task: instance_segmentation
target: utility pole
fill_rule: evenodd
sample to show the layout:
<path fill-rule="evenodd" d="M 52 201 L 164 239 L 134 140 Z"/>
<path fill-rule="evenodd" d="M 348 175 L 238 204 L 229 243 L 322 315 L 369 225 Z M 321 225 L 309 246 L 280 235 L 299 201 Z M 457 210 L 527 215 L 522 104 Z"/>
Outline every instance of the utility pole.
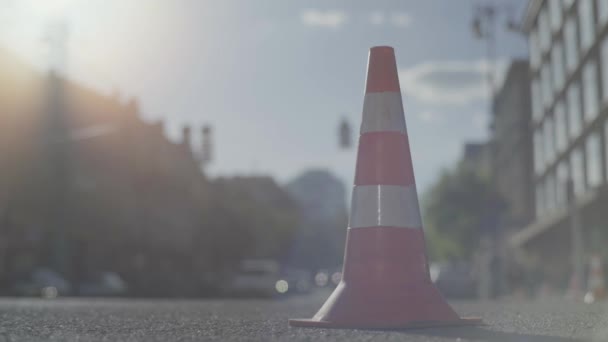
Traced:
<path fill-rule="evenodd" d="M 70 251 L 67 230 L 68 201 L 70 176 L 69 157 L 69 130 L 65 116 L 65 82 L 59 75 L 59 70 L 67 68 L 67 46 L 68 33 L 67 24 L 62 20 L 49 27 L 45 40 L 49 47 L 49 56 L 50 66 L 47 93 L 48 98 L 46 135 L 44 139 L 48 148 L 47 160 L 50 178 L 49 206 L 51 215 L 49 219 L 50 249 L 49 262 L 52 269 L 69 278 L 72 274 Z"/>
<path fill-rule="evenodd" d="M 522 32 L 520 27 L 516 20 L 514 8 L 508 4 L 479 4 L 474 7 L 474 14 L 471 26 L 473 36 L 477 39 L 485 41 L 486 45 L 486 57 L 488 65 L 488 69 L 486 77 L 487 87 L 489 95 L 490 109 L 491 112 L 491 101 L 494 95 L 496 88 L 495 80 L 497 49 L 497 20 L 499 15 L 503 15 L 506 18 L 505 27 L 508 31 L 521 34 Z"/>
<path fill-rule="evenodd" d="M 492 116 L 493 108 L 493 101 L 497 86 L 495 80 L 497 56 L 497 43 L 498 17 L 503 15 L 506 19 L 505 27 L 509 31 L 518 33 L 522 32 L 516 21 L 513 7 L 508 4 L 485 3 L 476 5 L 473 10 L 473 19 L 471 25 L 472 32 L 474 37 L 485 42 L 487 67 L 486 74 L 486 87 L 488 95 L 488 115 Z M 494 223 L 497 226 L 490 229 L 480 237 L 480 248 L 478 261 L 479 269 L 479 296 L 483 299 L 489 298 L 495 292 L 492 290 L 500 290 L 505 288 L 504 261 L 506 257 L 506 249 L 502 235 L 502 229 L 501 211 L 496 211 Z"/>

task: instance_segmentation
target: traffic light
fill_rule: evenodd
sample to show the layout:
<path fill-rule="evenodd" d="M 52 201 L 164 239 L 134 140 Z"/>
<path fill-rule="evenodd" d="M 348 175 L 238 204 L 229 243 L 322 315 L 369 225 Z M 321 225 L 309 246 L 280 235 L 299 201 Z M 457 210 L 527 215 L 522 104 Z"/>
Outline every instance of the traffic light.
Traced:
<path fill-rule="evenodd" d="M 352 144 L 351 129 L 350 125 L 347 119 L 343 118 L 340 123 L 339 128 L 339 146 L 344 149 L 346 149 L 350 148 Z"/>

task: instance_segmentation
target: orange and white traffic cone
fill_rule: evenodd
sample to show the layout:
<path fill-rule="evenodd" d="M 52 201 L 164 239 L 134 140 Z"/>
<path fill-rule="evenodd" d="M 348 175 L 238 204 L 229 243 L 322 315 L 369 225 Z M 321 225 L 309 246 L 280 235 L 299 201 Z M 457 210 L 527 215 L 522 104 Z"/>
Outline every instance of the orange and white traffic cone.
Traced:
<path fill-rule="evenodd" d="M 290 326 L 344 328 L 398 328 L 479 324 L 482 320 L 460 318 L 443 298 L 430 279 L 424 237 L 404 116 L 394 51 L 392 47 L 373 47 L 369 54 L 367 78 L 353 192 L 342 279 L 339 285 L 312 319 L 293 319 L 289 321 Z"/>
<path fill-rule="evenodd" d="M 601 258 L 599 255 L 593 255 L 590 259 L 590 265 L 588 283 L 588 291 L 583 300 L 587 303 L 592 303 L 606 298 L 606 291 L 603 270 L 603 266 Z"/>

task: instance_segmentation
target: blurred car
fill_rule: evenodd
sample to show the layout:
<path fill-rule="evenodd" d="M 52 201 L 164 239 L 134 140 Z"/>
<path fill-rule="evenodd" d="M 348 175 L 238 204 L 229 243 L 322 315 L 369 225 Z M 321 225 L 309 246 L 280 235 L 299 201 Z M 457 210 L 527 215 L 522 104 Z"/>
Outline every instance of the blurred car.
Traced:
<path fill-rule="evenodd" d="M 302 294 L 309 293 L 312 289 L 313 285 L 312 278 L 312 274 L 305 270 L 286 270 L 282 276 L 282 279 L 286 281 L 288 285 L 288 293 L 293 294 Z"/>
<path fill-rule="evenodd" d="M 342 269 L 340 268 L 341 269 L 337 269 L 331 274 L 330 279 L 330 283 L 332 287 L 336 287 L 340 282 L 342 279 Z"/>
<path fill-rule="evenodd" d="M 477 293 L 477 284 L 474 278 L 471 266 L 464 262 L 449 262 L 451 263 L 431 264 L 430 271 L 431 279 L 443 295 L 448 298 L 458 298 L 462 299 L 467 298 L 475 298 Z"/>
<path fill-rule="evenodd" d="M 36 269 L 24 279 L 16 282 L 13 288 L 15 295 L 22 296 L 30 296 L 48 298 L 55 298 L 59 296 L 64 296 L 70 294 L 71 290 L 71 284 L 58 273 L 47 268 L 39 268 Z"/>
<path fill-rule="evenodd" d="M 113 272 L 99 272 L 94 274 L 79 286 L 78 294 L 84 296 L 101 296 L 105 297 L 126 295 L 128 287 L 125 281 L 117 274 Z"/>
<path fill-rule="evenodd" d="M 314 281 L 316 286 L 320 287 L 324 287 L 328 285 L 329 281 L 329 274 L 327 270 L 320 270 L 315 274 Z"/>
<path fill-rule="evenodd" d="M 248 259 L 242 261 L 238 270 L 232 277 L 225 289 L 225 294 L 232 296 L 245 296 L 270 297 L 286 293 L 290 287 L 286 280 L 281 279 L 279 271 L 279 264 L 275 260 L 263 259 Z"/>

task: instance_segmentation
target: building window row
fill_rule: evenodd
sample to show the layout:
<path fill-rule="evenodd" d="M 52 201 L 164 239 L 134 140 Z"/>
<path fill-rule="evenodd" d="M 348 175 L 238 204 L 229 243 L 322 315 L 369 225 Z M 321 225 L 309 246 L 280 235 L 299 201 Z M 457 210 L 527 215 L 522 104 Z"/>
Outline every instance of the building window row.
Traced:
<path fill-rule="evenodd" d="M 586 143 L 587 171 L 587 183 L 590 188 L 596 188 L 602 184 L 602 163 L 601 140 L 601 136 L 596 132 L 588 136 Z"/>
<path fill-rule="evenodd" d="M 560 1 L 548 1 L 548 7 L 550 18 L 550 24 L 551 28 L 554 32 L 558 31 L 562 23 L 562 5 Z"/>
<path fill-rule="evenodd" d="M 543 104 L 544 108 L 548 108 L 551 104 L 553 98 L 552 95 L 551 75 L 549 67 L 549 64 L 544 64 L 541 68 L 540 77 L 540 84 L 542 95 Z"/>
<path fill-rule="evenodd" d="M 578 0 L 578 15 L 579 19 L 580 27 L 581 50 L 584 52 L 591 47 L 595 39 L 595 28 L 593 8 L 593 0 Z"/>
<path fill-rule="evenodd" d="M 529 35 L 529 40 L 530 65 L 533 70 L 536 70 L 540 66 L 542 58 L 541 57 L 541 53 L 539 47 L 539 43 L 538 36 L 536 30 L 532 30 Z"/>
<path fill-rule="evenodd" d="M 578 49 L 576 17 L 571 17 L 566 20 L 564 28 L 564 42 L 565 48 L 566 66 L 569 72 L 572 72 L 576 67 L 578 63 Z"/>
<path fill-rule="evenodd" d="M 575 197 L 579 197 L 587 191 L 601 186 L 604 182 L 603 169 L 605 167 L 608 173 L 608 148 L 602 150 L 602 139 L 600 130 L 588 135 L 585 142 L 573 149 L 569 155 L 562 158 L 554 169 L 550 171 L 541 179 L 537 182 L 535 193 L 537 210 L 537 214 L 541 215 L 554 209 L 559 208 L 564 208 L 567 204 L 567 195 L 566 186 L 568 179 L 572 178 L 573 186 L 573 190 Z M 534 136 L 535 152 L 544 144 L 537 142 L 541 139 L 539 134 Z M 606 120 L 603 128 L 605 137 L 608 137 L 608 120 Z M 535 167 L 538 162 L 535 154 Z M 603 153 L 605 153 L 605 157 L 601 158 Z"/>
<path fill-rule="evenodd" d="M 563 46 L 560 40 L 554 44 L 551 54 L 551 59 L 552 75 L 554 92 L 557 94 L 563 87 L 565 83 L 565 77 L 563 59 Z"/>
<path fill-rule="evenodd" d="M 551 44 L 551 34 L 548 20 L 547 15 L 545 10 L 541 9 L 538 16 L 537 26 L 538 26 L 539 41 L 541 50 L 544 52 L 548 50 Z"/>
<path fill-rule="evenodd" d="M 567 147 L 568 143 L 567 122 L 567 118 L 565 108 L 563 103 L 560 99 L 556 104 L 554 111 L 555 138 L 555 143 L 557 152 L 563 152 Z"/>
<path fill-rule="evenodd" d="M 600 57 L 602 68 L 602 72 L 601 76 L 603 88 L 602 96 L 604 100 L 608 100 L 608 36 L 602 40 L 600 48 Z"/>
<path fill-rule="evenodd" d="M 598 20 L 600 25 L 602 26 L 608 23 L 608 1 L 604 0 L 598 0 L 597 3 Z"/>
<path fill-rule="evenodd" d="M 607 181 L 608 183 L 608 118 L 605 122 L 604 127 L 605 125 L 604 132 L 604 137 L 605 155 L 605 160 L 606 164 L 605 166 Z"/>
<path fill-rule="evenodd" d="M 545 119 L 542 126 L 543 128 L 544 144 L 543 148 L 544 156 L 544 161 L 545 167 L 549 166 L 555 158 L 556 154 L 554 142 L 554 131 L 553 120 L 551 116 L 550 116 Z"/>
<path fill-rule="evenodd" d="M 572 139 L 576 138 L 580 133 L 582 128 L 581 117 L 581 112 L 580 89 L 577 81 L 575 79 L 568 88 L 567 93 L 568 122 L 569 123 L 568 128 L 569 134 Z"/>
<path fill-rule="evenodd" d="M 585 122 L 589 123 L 598 115 L 599 109 L 599 104 L 597 72 L 597 66 L 594 60 L 589 60 L 585 65 L 582 73 L 583 85 L 584 107 L 584 111 L 583 111 Z"/>
<path fill-rule="evenodd" d="M 581 196 L 585 191 L 584 158 L 582 149 L 580 147 L 572 151 L 571 157 L 571 166 L 570 164 L 571 171 L 571 175 L 573 183 L 573 190 L 575 197 Z"/>
<path fill-rule="evenodd" d="M 538 78 L 533 78 L 531 85 L 531 98 L 532 112 L 533 122 L 537 122 L 541 120 L 543 115 L 543 108 L 541 91 L 539 82 Z"/>

